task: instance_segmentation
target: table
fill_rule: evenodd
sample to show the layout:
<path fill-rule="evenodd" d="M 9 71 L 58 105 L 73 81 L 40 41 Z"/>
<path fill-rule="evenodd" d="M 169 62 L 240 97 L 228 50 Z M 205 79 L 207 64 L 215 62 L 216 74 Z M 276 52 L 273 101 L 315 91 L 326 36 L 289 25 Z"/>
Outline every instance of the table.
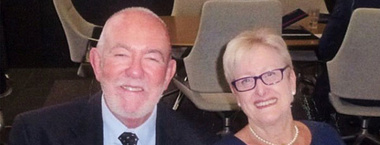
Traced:
<path fill-rule="evenodd" d="M 190 47 L 194 44 L 197 34 L 199 28 L 200 18 L 199 16 L 180 16 L 182 17 L 174 16 L 161 16 L 160 18 L 165 22 L 168 28 L 170 37 L 171 38 L 171 42 L 173 46 L 183 46 Z M 314 47 L 318 46 L 320 40 L 316 39 L 287 39 L 285 41 L 289 48 L 290 47 L 300 47 L 304 46 L 309 47 Z M 312 30 L 307 28 L 308 22 L 308 18 L 306 18 L 296 23 L 302 26 L 314 34 L 320 34 L 322 33 L 325 26 L 325 24 L 319 24 L 318 29 Z"/>

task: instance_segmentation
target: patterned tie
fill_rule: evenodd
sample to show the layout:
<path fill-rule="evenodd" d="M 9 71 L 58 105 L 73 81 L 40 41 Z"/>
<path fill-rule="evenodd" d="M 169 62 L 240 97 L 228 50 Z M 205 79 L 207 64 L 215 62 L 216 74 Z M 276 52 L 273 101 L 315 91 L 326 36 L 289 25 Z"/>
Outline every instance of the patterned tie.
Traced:
<path fill-rule="evenodd" d="M 125 132 L 121 134 L 118 138 L 121 142 L 124 145 L 137 145 L 138 137 L 137 138 L 136 134 L 129 132 Z"/>

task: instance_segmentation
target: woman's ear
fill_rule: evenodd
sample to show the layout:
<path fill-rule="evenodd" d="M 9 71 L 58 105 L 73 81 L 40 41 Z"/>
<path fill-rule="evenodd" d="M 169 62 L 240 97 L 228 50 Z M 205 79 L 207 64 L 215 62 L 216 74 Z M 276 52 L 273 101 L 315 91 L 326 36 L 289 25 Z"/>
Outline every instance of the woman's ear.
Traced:
<path fill-rule="evenodd" d="M 297 82 L 296 78 L 297 80 L 295 73 L 293 69 L 291 69 L 289 76 L 290 83 L 291 87 L 290 85 L 292 93 L 294 96 L 296 92 L 296 80 Z"/>
<path fill-rule="evenodd" d="M 236 95 L 236 91 L 234 87 L 230 84 L 229 83 L 229 87 L 231 91 L 234 95 Z"/>
<path fill-rule="evenodd" d="M 237 104 L 240 108 L 241 106 L 241 105 L 239 97 L 238 97 L 236 89 L 230 84 L 229 85 L 230 89 L 235 98 L 237 102 Z"/>

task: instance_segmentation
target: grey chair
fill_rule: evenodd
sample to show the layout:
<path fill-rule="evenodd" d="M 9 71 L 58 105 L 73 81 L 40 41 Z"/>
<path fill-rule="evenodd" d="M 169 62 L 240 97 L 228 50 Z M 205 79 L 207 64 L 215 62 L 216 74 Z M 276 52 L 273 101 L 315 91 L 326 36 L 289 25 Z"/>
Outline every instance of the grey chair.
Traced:
<path fill-rule="evenodd" d="M 196 16 L 196 17 L 201 15 L 201 13 L 203 5 L 207 0 L 174 0 L 173 8 L 172 11 L 171 15 L 174 16 L 186 17 L 188 16 L 193 17 L 191 16 Z M 182 61 L 183 57 L 188 54 L 188 53 L 191 48 L 192 47 L 184 46 L 180 46 L 178 47 L 173 47 L 173 52 L 172 54 L 173 58 L 174 58 L 181 62 L 181 63 L 178 64 L 181 64 L 179 67 L 182 67 Z"/>
<path fill-rule="evenodd" d="M 201 12 L 204 2 L 208 1 L 206 0 L 174 0 L 173 8 L 171 16 L 200 16 L 201 14 Z"/>
<path fill-rule="evenodd" d="M 268 0 L 264 1 L 260 0 L 210 0 L 204 3 L 202 10 L 199 31 L 195 43 L 190 52 L 184 59 L 185 70 L 186 76 L 176 76 L 173 80 L 174 84 L 180 91 L 179 98 L 183 94 L 193 102 L 197 108 L 207 111 L 221 112 L 239 110 L 236 101 L 229 88 L 224 76 L 222 64 L 222 57 L 226 44 L 234 37 L 245 30 L 253 29 L 257 27 L 267 27 L 275 29 L 280 35 L 281 31 L 281 20 L 282 14 L 281 3 L 276 0 Z M 229 126 L 229 118 L 225 117 L 225 127 Z M 228 128 L 225 128 L 224 132 L 228 132 Z M 177 101 L 174 108 L 179 105 Z"/>
<path fill-rule="evenodd" d="M 355 145 L 360 144 L 364 138 L 369 139 L 378 144 L 380 144 L 379 135 L 375 136 L 368 133 L 368 125 L 371 117 L 380 117 L 380 55 L 380 9 L 360 8 L 353 12 L 345 37 L 341 46 L 336 56 L 331 61 L 327 62 L 328 76 L 329 76 L 331 91 L 329 94 L 329 98 L 333 106 L 338 113 L 360 117 L 362 119 L 361 130 L 358 134 L 343 137 L 345 139 L 356 138 Z M 379 104 L 374 104 L 375 101 Z"/>
<path fill-rule="evenodd" d="M 87 76 L 88 71 L 92 69 L 85 69 L 91 67 L 88 62 L 87 57 L 87 53 L 91 46 L 91 42 L 97 42 L 97 38 L 92 37 L 94 29 L 97 28 L 101 28 L 101 27 L 86 21 L 77 11 L 73 5 L 71 0 L 53 0 L 55 8 L 60 20 L 64 30 L 69 47 L 70 57 L 72 61 L 81 64 L 78 70 L 78 75 L 83 77 Z"/>

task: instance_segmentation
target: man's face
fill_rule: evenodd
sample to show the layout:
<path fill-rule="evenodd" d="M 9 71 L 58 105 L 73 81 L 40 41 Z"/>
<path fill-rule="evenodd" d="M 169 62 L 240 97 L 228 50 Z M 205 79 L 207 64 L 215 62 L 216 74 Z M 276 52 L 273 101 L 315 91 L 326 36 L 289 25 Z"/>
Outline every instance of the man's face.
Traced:
<path fill-rule="evenodd" d="M 106 102 L 111 111 L 119 118 L 141 118 L 149 115 L 161 97 L 161 95 L 168 85 L 175 72 L 175 61 L 170 58 L 170 41 L 167 35 L 166 30 L 157 20 L 153 20 L 144 17 L 134 20 L 132 15 L 129 19 L 119 18 L 115 18 L 116 20 L 109 23 L 109 26 L 104 28 L 105 38 L 103 49 L 94 48 L 94 69 L 96 77 L 101 84 L 105 97 Z"/>

